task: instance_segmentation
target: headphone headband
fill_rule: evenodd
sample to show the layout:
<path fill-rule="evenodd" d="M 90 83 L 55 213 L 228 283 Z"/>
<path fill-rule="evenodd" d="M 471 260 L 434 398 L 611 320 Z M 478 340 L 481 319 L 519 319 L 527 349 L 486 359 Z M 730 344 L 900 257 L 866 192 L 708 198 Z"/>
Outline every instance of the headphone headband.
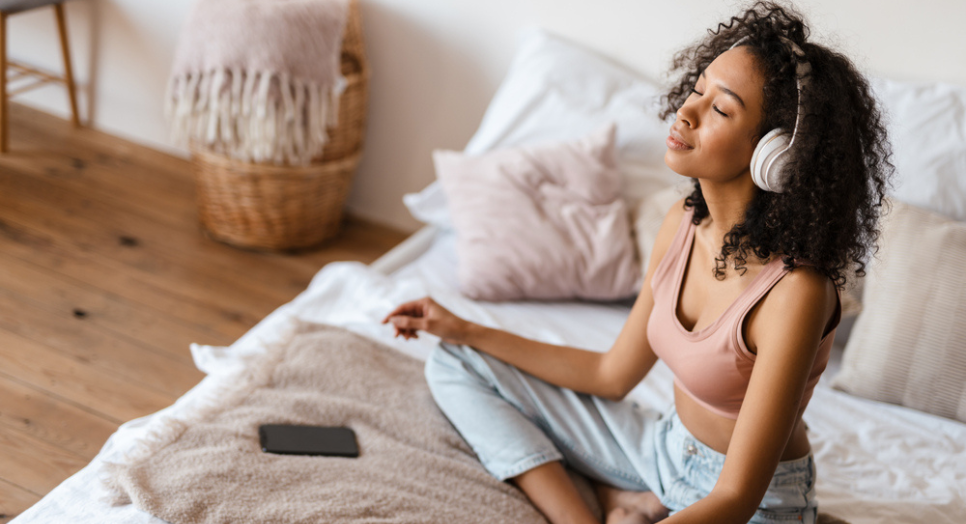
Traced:
<path fill-rule="evenodd" d="M 796 119 L 791 138 L 783 149 L 770 156 L 766 165 L 757 168 L 753 167 L 753 175 L 755 175 L 754 170 L 761 169 L 760 173 L 768 174 L 777 160 L 781 166 L 785 162 L 778 158 L 790 149 L 795 140 L 802 115 L 802 87 L 808 83 L 808 75 L 812 69 L 809 62 L 805 60 L 805 54 L 802 48 L 789 38 L 782 36 L 778 36 L 782 43 L 790 49 L 796 60 L 796 81 L 798 102 L 797 107 Z M 770 191 L 781 191 L 772 187 L 767 181 L 770 177 L 763 175 L 758 175 L 764 180 L 763 189 Z M 746 35 L 732 44 L 729 49 L 733 49 L 751 37 Z"/>
<path fill-rule="evenodd" d="M 801 47 L 789 38 L 780 35 L 779 38 L 792 52 L 796 58 L 796 80 L 798 100 L 797 109 L 796 120 L 791 139 L 789 143 L 789 147 L 793 144 L 797 133 L 797 129 L 801 118 L 802 110 L 801 100 L 802 96 L 802 87 L 808 83 L 807 75 L 811 70 L 810 63 L 804 60 L 805 54 Z M 729 49 L 733 49 L 751 37 L 745 35 L 731 45 Z"/>

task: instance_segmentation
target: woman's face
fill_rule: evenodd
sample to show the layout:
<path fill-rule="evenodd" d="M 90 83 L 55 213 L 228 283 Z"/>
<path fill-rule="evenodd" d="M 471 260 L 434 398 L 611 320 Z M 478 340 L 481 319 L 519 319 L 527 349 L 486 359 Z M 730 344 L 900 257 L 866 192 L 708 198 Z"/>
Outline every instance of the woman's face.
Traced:
<path fill-rule="evenodd" d="M 756 144 L 762 112 L 764 78 L 751 53 L 741 46 L 720 54 L 703 72 L 683 106 L 678 110 L 666 144 L 665 162 L 674 171 L 685 176 L 719 182 L 725 182 L 740 176 L 750 176 L 749 164 Z"/>

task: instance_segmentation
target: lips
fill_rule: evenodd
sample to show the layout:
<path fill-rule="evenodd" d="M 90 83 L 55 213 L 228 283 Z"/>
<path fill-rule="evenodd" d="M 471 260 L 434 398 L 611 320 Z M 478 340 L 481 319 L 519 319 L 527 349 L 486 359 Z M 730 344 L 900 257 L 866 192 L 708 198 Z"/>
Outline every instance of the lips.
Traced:
<path fill-rule="evenodd" d="M 678 132 L 673 128 L 671 128 L 669 136 L 666 140 L 666 144 L 668 148 L 673 150 L 682 151 L 693 149 L 693 146 L 686 142 L 679 132 Z"/>

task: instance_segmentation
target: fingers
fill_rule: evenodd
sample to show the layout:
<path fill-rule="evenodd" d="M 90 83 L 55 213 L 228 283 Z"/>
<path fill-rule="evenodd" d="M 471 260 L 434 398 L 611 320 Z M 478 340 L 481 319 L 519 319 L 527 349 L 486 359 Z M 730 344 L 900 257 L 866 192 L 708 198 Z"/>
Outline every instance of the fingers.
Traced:
<path fill-rule="evenodd" d="M 401 334 L 405 339 L 414 338 L 418 339 L 418 335 L 416 331 L 412 330 L 402 330 L 394 327 L 394 338 L 399 337 Z"/>
<path fill-rule="evenodd" d="M 427 296 L 420 299 L 404 303 L 398 306 L 385 317 L 381 322 L 383 324 L 392 323 L 395 329 L 394 338 L 402 335 L 406 340 L 413 338 L 418 339 L 418 330 L 426 330 L 428 322 L 424 317 L 429 311 L 430 306 L 435 303 L 431 297 Z"/>
<path fill-rule="evenodd" d="M 414 330 L 401 330 L 396 327 L 394 338 L 401 335 L 407 340 L 411 338 L 418 339 L 418 333 Z"/>
<path fill-rule="evenodd" d="M 426 322 L 424 319 L 410 316 L 397 315 L 390 317 L 389 321 L 398 329 L 405 330 L 425 329 Z"/>
<path fill-rule="evenodd" d="M 383 324 L 387 323 L 393 316 L 403 315 L 416 316 L 417 311 L 413 308 L 412 303 L 406 303 L 399 306 L 389 313 L 386 316 L 382 321 Z"/>
<path fill-rule="evenodd" d="M 421 299 L 404 303 L 398 306 L 385 317 L 382 321 L 383 324 L 387 323 L 392 316 L 402 315 L 418 317 L 423 316 L 429 303 L 432 299 L 428 297 L 424 297 Z"/>
<path fill-rule="evenodd" d="M 420 317 L 413 317 L 398 315 L 389 317 L 389 320 L 396 329 L 396 336 L 403 335 L 405 339 L 414 338 L 418 338 L 417 330 L 426 330 L 428 321 Z"/>

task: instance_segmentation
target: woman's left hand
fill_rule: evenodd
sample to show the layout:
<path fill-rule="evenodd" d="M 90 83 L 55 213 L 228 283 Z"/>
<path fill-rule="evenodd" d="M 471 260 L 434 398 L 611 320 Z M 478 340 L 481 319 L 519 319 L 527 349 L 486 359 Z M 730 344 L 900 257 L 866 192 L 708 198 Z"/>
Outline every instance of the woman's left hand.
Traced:
<path fill-rule="evenodd" d="M 382 323 L 391 322 L 396 329 L 395 337 L 401 335 L 405 338 L 418 338 L 417 331 L 422 330 L 437 336 L 447 342 L 461 344 L 464 337 L 472 323 L 465 320 L 455 315 L 438 304 L 429 296 L 399 305 L 383 319 Z"/>

